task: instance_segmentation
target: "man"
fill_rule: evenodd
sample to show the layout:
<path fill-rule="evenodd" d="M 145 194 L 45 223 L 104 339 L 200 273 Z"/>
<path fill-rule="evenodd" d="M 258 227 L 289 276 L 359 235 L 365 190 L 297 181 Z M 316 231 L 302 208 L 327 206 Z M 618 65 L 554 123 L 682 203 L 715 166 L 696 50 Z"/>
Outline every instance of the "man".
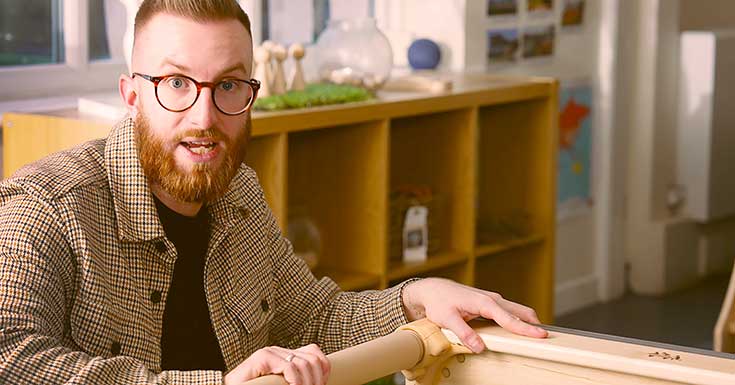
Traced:
<path fill-rule="evenodd" d="M 513 332 L 544 338 L 545 331 L 522 321 L 538 323 L 534 311 L 496 295 L 441 279 L 412 280 L 386 290 L 357 293 L 341 292 L 330 279 L 316 280 L 280 233 L 252 170 L 242 163 L 250 132 L 250 110 L 259 86 L 251 77 L 252 45 L 249 20 L 234 0 L 145 0 L 136 17 L 132 76 L 121 76 L 119 89 L 130 116 L 115 126 L 106 140 L 93 141 L 25 167 L 0 186 L 0 378 L 7 383 L 237 383 L 270 373 L 282 374 L 290 384 L 325 384 L 330 366 L 322 350 L 332 352 L 388 333 L 403 323 L 425 317 L 454 331 L 474 352 L 484 349 L 482 342 L 465 321 L 478 316 L 490 317 Z"/>

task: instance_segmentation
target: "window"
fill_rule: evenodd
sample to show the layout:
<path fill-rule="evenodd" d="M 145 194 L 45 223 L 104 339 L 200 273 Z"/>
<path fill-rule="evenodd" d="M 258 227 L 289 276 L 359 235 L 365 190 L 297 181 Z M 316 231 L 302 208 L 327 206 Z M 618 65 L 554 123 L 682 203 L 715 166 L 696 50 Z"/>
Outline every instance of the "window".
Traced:
<path fill-rule="evenodd" d="M 0 101 L 45 97 L 72 96 L 94 92 L 112 92 L 117 89 L 117 80 L 120 73 L 127 72 L 123 52 L 123 39 L 127 26 L 127 9 L 121 0 L 2 0 L 0 4 Z"/>
<path fill-rule="evenodd" d="M 0 66 L 4 67 L 26 65 L 56 63 L 63 62 L 64 50 L 60 23 L 61 19 L 60 0 L 31 1 L 17 0 L 7 0 L 0 5 Z"/>

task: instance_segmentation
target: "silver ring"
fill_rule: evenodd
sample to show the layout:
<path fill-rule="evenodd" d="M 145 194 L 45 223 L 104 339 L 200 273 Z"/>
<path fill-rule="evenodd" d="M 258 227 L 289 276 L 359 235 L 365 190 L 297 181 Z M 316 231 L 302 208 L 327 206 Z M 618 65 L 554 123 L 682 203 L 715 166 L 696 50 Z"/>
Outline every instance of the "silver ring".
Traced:
<path fill-rule="evenodd" d="M 286 356 L 285 361 L 290 362 L 295 358 L 295 354 L 291 353 L 290 354 Z"/>

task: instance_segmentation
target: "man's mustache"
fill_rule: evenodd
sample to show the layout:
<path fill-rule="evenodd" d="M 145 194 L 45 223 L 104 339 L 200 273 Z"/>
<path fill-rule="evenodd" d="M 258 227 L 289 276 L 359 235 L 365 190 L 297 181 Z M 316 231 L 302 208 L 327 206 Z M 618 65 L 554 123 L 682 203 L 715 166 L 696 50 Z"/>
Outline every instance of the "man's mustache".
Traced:
<path fill-rule="evenodd" d="M 190 129 L 179 134 L 174 138 L 174 142 L 179 142 L 186 138 L 212 138 L 216 140 L 221 141 L 228 142 L 227 137 L 218 130 L 213 128 L 204 130 L 198 129 Z"/>

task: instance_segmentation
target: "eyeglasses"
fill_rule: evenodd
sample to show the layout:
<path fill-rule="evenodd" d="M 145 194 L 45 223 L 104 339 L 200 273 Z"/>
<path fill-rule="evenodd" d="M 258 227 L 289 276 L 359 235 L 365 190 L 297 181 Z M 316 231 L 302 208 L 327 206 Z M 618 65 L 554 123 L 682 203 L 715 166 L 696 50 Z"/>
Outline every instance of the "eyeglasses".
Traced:
<path fill-rule="evenodd" d="M 169 75 L 156 77 L 135 72 L 132 77 L 139 76 L 153 83 L 156 97 L 160 105 L 165 109 L 172 112 L 182 112 L 192 107 L 196 102 L 203 88 L 211 88 L 214 104 L 218 110 L 224 114 L 232 116 L 242 114 L 250 108 L 256 98 L 261 83 L 255 79 L 246 80 L 238 79 L 226 79 L 216 83 L 210 82 L 199 82 L 187 76 L 181 75 Z"/>

